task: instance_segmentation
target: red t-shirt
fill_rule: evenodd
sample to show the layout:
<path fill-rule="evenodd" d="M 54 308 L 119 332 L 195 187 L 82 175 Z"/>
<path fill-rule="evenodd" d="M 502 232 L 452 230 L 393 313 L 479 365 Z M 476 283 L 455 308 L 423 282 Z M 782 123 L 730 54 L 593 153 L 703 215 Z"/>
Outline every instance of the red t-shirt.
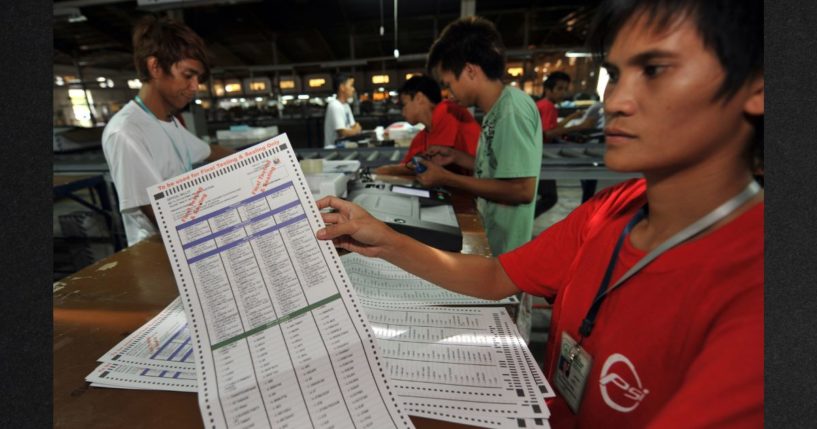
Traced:
<path fill-rule="evenodd" d="M 546 98 L 542 98 L 535 103 L 539 111 L 542 123 L 542 130 L 545 132 L 556 128 L 558 124 L 558 115 L 556 107 L 551 101 Z"/>
<path fill-rule="evenodd" d="M 432 114 L 432 123 L 431 130 L 425 129 L 419 132 L 414 138 L 402 162 L 409 162 L 413 157 L 426 151 L 429 146 L 434 145 L 453 147 L 469 154 L 475 156 L 481 128 L 468 110 L 449 100 L 442 100 L 435 108 Z"/>
<path fill-rule="evenodd" d="M 577 416 L 573 414 L 560 396 L 549 401 L 553 428 L 568 427 L 761 427 L 763 423 L 763 310 L 764 260 L 763 255 L 764 203 L 760 203 L 711 233 L 668 250 L 607 296 L 598 313 L 592 335 L 584 340 L 583 347 L 594 359 Z M 498 258 L 512 281 L 526 293 L 555 298 L 544 369 L 549 380 L 553 380 L 562 330 L 579 339 L 578 329 L 598 290 L 617 238 L 633 215 L 645 202 L 645 180 L 636 178 L 598 194 L 559 223 L 544 231 L 533 241 Z M 611 284 L 645 254 L 625 240 L 612 279 Z"/>

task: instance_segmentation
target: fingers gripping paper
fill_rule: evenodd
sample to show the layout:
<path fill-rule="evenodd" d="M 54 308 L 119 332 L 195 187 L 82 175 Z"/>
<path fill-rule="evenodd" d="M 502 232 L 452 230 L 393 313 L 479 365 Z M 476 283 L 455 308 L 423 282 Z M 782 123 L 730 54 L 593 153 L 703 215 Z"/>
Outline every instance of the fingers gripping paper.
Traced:
<path fill-rule="evenodd" d="M 153 208 L 188 318 L 195 357 L 200 409 L 205 427 L 299 427 L 404 428 L 413 427 L 389 385 L 382 358 L 371 330 L 333 245 L 315 239 L 315 231 L 324 225 L 286 135 L 282 135 L 148 189 Z"/>

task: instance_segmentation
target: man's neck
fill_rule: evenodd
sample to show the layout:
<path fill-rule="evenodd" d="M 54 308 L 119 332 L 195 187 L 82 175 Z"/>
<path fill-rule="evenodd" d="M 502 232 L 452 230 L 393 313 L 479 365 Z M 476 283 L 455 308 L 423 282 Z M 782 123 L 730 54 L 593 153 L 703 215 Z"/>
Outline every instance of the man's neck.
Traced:
<path fill-rule="evenodd" d="M 485 113 L 489 112 L 500 97 L 504 88 L 504 84 L 499 80 L 488 80 L 483 84 L 475 104 Z"/>
<path fill-rule="evenodd" d="M 669 175 L 644 173 L 647 183 L 647 199 L 649 207 L 649 216 L 636 226 L 631 235 L 631 242 L 635 247 L 645 251 L 651 250 L 676 233 L 706 215 L 725 202 L 740 193 L 753 179 L 748 169 L 739 163 L 729 166 L 720 166 L 716 164 L 699 166 Z M 718 228 L 738 216 L 763 198 L 761 193 L 707 230 L 703 234 Z"/>
<path fill-rule="evenodd" d="M 423 124 L 426 130 L 431 131 L 433 127 L 433 112 L 436 110 L 437 104 L 433 104 L 431 108 L 420 113 L 420 117 L 419 122 Z"/>
<path fill-rule="evenodd" d="M 165 103 L 164 102 L 158 92 L 150 83 L 145 83 L 139 91 L 139 96 L 146 107 L 159 119 L 163 121 L 170 121 L 173 113 L 172 108 Z"/>

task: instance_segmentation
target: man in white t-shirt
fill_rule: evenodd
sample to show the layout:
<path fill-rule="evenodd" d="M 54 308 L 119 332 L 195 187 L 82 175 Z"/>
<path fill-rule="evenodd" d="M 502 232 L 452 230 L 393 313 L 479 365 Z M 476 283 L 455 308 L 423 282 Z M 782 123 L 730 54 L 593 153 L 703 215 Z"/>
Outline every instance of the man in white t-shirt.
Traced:
<path fill-rule="evenodd" d="M 231 149 L 207 144 L 188 131 L 173 115 L 193 100 L 199 82 L 210 72 L 204 42 L 189 27 L 165 18 L 147 16 L 135 26 L 133 36 L 134 60 L 139 77 L 143 84 L 138 95 L 113 116 L 103 131 L 102 146 L 119 199 L 119 205 L 129 246 L 156 233 L 156 222 L 146 188 L 190 170 L 194 163 L 218 159 L 233 153 Z"/>
<path fill-rule="evenodd" d="M 335 87 L 336 98 L 330 98 L 327 104 L 324 126 L 324 147 L 333 147 L 336 140 L 340 138 L 355 135 L 361 133 L 361 128 L 360 124 L 356 122 L 351 109 L 349 103 L 355 91 L 354 84 L 354 79 L 350 74 L 341 73 L 334 78 L 333 83 Z"/>

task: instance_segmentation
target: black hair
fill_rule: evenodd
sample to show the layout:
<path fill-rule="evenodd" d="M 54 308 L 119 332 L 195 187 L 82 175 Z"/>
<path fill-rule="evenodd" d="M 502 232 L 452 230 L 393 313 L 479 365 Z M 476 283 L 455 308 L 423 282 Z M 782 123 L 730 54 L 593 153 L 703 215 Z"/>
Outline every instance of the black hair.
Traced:
<path fill-rule="evenodd" d="M 603 58 L 623 25 L 630 19 L 642 13 L 646 14 L 648 25 L 654 25 L 656 29 L 664 29 L 676 23 L 677 19 L 687 16 L 691 17 L 706 47 L 713 49 L 726 73 L 725 79 L 715 97 L 729 100 L 746 81 L 763 73 L 763 0 L 607 0 L 600 5 L 588 38 L 588 45 L 598 58 Z"/>
<path fill-rule="evenodd" d="M 210 59 L 203 40 L 190 27 L 166 17 L 161 18 L 151 15 L 146 15 L 139 20 L 134 27 L 132 34 L 133 58 L 138 77 L 143 82 L 149 82 L 150 76 L 147 65 L 147 59 L 152 56 L 156 57 L 159 65 L 165 73 L 171 73 L 171 66 L 176 63 L 185 59 L 194 59 L 200 61 L 204 68 L 204 72 L 199 81 L 205 81 L 209 75 Z"/>
<path fill-rule="evenodd" d="M 618 33 L 629 19 L 645 14 L 648 24 L 659 30 L 668 28 L 680 19 L 688 17 L 693 21 L 705 47 L 713 50 L 725 72 L 725 78 L 715 96 L 716 100 L 728 101 L 751 79 L 763 75 L 763 0 L 605 0 L 599 7 L 588 37 L 588 46 L 598 59 L 603 59 Z M 754 136 L 747 153 L 753 168 L 763 168 L 763 116 L 749 118 L 754 126 Z"/>
<path fill-rule="evenodd" d="M 472 16 L 455 20 L 446 26 L 439 37 L 432 45 L 428 55 L 427 68 L 430 74 L 439 65 L 442 70 L 453 72 L 458 78 L 467 63 L 478 65 L 489 79 L 496 80 L 501 79 L 505 73 L 505 47 L 500 36 L 493 23 L 483 18 Z"/>
<path fill-rule="evenodd" d="M 547 76 L 543 82 L 543 86 L 549 90 L 553 90 L 559 81 L 563 81 L 569 84 L 571 81 L 571 77 L 567 73 L 559 71 L 554 71 Z"/>
<path fill-rule="evenodd" d="M 426 75 L 414 75 L 404 83 L 398 90 L 398 94 L 403 95 L 408 95 L 413 99 L 418 92 L 424 94 L 432 103 L 437 104 L 442 101 L 442 95 L 440 87 L 436 80 Z"/>
<path fill-rule="evenodd" d="M 333 77 L 333 92 L 337 93 L 339 86 L 349 80 L 354 78 L 353 74 L 346 72 L 340 72 Z"/>

